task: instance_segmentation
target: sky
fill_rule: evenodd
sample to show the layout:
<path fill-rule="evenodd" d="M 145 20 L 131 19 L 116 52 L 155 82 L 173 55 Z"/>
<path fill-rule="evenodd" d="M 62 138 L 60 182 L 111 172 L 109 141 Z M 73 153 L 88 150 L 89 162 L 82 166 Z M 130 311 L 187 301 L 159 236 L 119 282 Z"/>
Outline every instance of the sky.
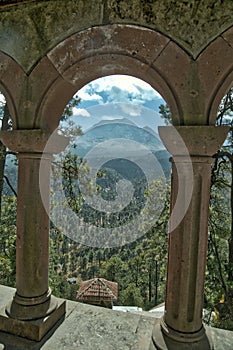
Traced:
<path fill-rule="evenodd" d="M 0 104 L 5 103 L 6 100 L 5 99 L 4 95 L 0 92 Z"/>
<path fill-rule="evenodd" d="M 135 77 L 124 75 L 113 75 L 94 80 L 79 90 L 76 94 L 81 100 L 80 104 L 73 109 L 73 120 L 76 124 L 81 126 L 83 132 L 85 132 L 93 126 L 101 121 L 113 121 L 116 119 L 127 119 L 135 124 L 139 127 L 149 127 L 156 133 L 158 125 L 165 125 L 158 113 L 160 104 L 165 104 L 165 102 L 159 93 L 155 90 L 147 83 Z M 4 96 L 0 93 L 0 104 L 5 102 Z"/>
<path fill-rule="evenodd" d="M 126 118 L 140 127 L 148 126 L 157 132 L 157 125 L 165 125 L 158 114 L 160 104 L 165 104 L 165 102 L 159 93 L 152 88 L 149 84 L 139 79 L 130 76 L 122 75 L 115 75 L 97 79 L 91 82 L 78 91 L 76 95 L 82 100 L 79 105 L 73 109 L 73 119 L 77 124 L 81 126 L 84 132 L 99 122 L 103 120 L 109 121 Z"/>

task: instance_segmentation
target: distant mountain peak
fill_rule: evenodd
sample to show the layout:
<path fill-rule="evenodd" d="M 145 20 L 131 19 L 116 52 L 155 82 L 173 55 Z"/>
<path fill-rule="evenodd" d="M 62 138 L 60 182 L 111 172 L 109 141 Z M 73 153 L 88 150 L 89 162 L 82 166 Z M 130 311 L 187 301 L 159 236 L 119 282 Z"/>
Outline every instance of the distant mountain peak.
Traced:
<path fill-rule="evenodd" d="M 109 119 L 102 120 L 99 122 L 93 125 L 92 128 L 93 128 L 107 124 L 114 123 L 129 124 L 134 126 L 138 126 L 137 125 L 128 119 L 126 118 L 115 118 L 117 119 L 107 120 Z"/>

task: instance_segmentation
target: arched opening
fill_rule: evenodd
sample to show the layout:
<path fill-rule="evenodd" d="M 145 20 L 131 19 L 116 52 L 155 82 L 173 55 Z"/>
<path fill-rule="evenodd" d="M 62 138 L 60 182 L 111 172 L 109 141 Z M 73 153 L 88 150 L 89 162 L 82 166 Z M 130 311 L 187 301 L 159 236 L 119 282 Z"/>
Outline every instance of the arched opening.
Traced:
<path fill-rule="evenodd" d="M 180 94 L 176 93 L 175 86 L 180 86 L 184 90 L 183 84 L 181 84 L 175 73 L 179 64 L 184 69 L 188 63 L 189 59 L 182 49 L 174 44 L 170 45 L 168 38 L 155 31 L 132 25 L 122 25 L 115 24 L 95 27 L 77 33 L 69 37 L 50 51 L 47 56 L 48 60 L 47 64 L 49 69 L 52 63 L 57 72 L 56 78 L 52 75 L 50 83 L 46 82 L 46 88 L 37 110 L 34 125 L 37 127 L 53 130 L 58 126 L 60 118 L 65 106 L 74 94 L 89 82 L 102 77 L 117 74 L 125 74 L 133 76 L 143 80 L 150 84 L 153 88 L 161 94 L 169 106 L 174 125 L 183 125 L 183 111 L 181 107 Z M 167 58 L 168 56 L 175 60 L 171 64 L 167 65 Z M 35 71 L 39 70 L 40 63 Z"/>
<path fill-rule="evenodd" d="M 216 312 L 216 318 L 213 324 L 220 328 L 233 329 L 232 319 L 233 277 L 233 184 L 233 136 L 232 132 L 233 120 L 233 88 L 231 87 L 224 96 L 221 101 L 218 108 L 216 122 L 217 126 L 229 125 L 229 130 L 228 135 L 222 147 L 217 152 L 214 157 L 214 161 L 212 170 L 209 229 L 209 241 L 207 265 L 206 290 L 206 302 L 209 309 Z"/>
<path fill-rule="evenodd" d="M 6 285 L 14 287 L 15 285 L 15 250 L 16 228 L 16 219 L 17 175 L 17 165 L 15 156 L 0 140 L 0 230 L 1 234 L 0 239 L 0 284 Z M 0 92 L 0 131 L 7 131 L 12 129 L 12 121 L 10 113 L 4 94 Z"/>
<path fill-rule="evenodd" d="M 158 126 L 169 124 L 170 112 L 161 95 L 148 84 L 140 79 L 124 75 L 111 75 L 90 82 L 78 91 L 65 109 L 59 131 L 71 137 L 71 146 L 54 160 L 54 176 L 52 182 L 52 208 L 51 218 L 53 225 L 51 229 L 52 251 L 50 259 L 51 285 L 57 295 L 63 297 L 64 285 L 66 285 L 68 297 L 75 299 L 75 294 L 81 281 L 99 277 L 119 283 L 118 305 L 134 305 L 148 310 L 164 300 L 167 251 L 167 224 L 169 213 L 169 197 L 170 169 L 169 154 L 158 137 Z M 59 180 L 62 184 L 64 192 L 62 214 L 58 214 L 56 204 L 57 197 L 53 199 Z M 57 171 L 63 167 L 61 172 Z M 74 279 L 77 284 L 73 284 Z M 119 188 L 120 183 L 123 187 Z"/>

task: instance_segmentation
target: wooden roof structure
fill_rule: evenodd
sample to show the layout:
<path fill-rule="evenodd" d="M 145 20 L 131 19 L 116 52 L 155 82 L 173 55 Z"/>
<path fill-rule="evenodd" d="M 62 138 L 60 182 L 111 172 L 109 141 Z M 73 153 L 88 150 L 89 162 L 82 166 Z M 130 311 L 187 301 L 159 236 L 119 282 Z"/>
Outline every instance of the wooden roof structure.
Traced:
<path fill-rule="evenodd" d="M 105 279 L 101 278 L 95 278 L 82 282 L 78 291 L 76 299 L 79 301 L 94 303 L 97 302 L 112 302 L 117 300 L 118 296 L 118 283 L 109 281 Z"/>

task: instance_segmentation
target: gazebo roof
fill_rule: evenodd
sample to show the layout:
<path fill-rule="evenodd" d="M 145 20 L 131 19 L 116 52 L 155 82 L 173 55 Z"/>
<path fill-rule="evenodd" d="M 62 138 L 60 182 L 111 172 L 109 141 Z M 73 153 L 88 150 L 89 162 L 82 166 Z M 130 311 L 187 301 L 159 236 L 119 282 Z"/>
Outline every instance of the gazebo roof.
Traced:
<path fill-rule="evenodd" d="M 95 278 L 82 282 L 78 291 L 76 299 L 80 301 L 116 301 L 118 297 L 118 285 L 116 282 L 112 282 L 102 278 Z"/>

